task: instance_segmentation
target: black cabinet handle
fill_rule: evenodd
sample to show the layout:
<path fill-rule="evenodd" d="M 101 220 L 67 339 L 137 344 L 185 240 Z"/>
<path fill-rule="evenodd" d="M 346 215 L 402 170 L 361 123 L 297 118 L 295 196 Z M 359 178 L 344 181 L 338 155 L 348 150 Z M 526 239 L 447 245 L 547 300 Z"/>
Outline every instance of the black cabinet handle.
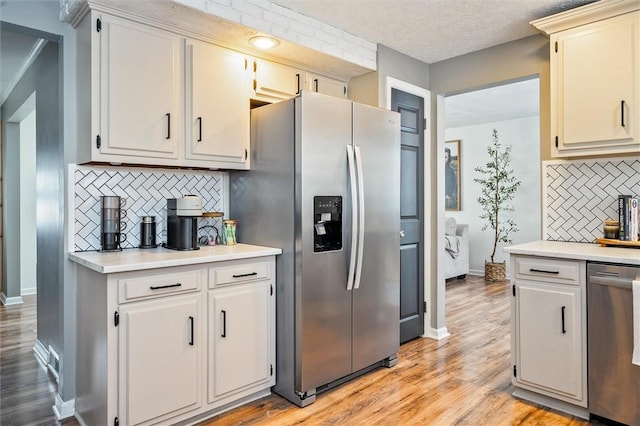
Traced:
<path fill-rule="evenodd" d="M 232 277 L 235 278 L 247 277 L 252 276 L 256 276 L 257 274 L 257 272 L 250 272 L 252 273 L 240 274 L 233 274 Z"/>
<path fill-rule="evenodd" d="M 194 318 L 193 316 L 189 316 L 190 324 L 190 338 L 189 345 L 193 346 L 194 344 Z"/>
<path fill-rule="evenodd" d="M 300 94 L 300 74 L 298 73 L 296 74 L 297 82 L 297 89 L 296 94 Z"/>
<path fill-rule="evenodd" d="M 562 330 L 563 335 L 564 334 L 566 333 L 565 320 L 565 312 L 566 308 L 567 307 L 563 306 L 561 308 Z"/>
<path fill-rule="evenodd" d="M 160 286 L 150 286 L 150 289 L 153 290 L 164 289 L 177 287 L 181 287 L 182 284 L 180 283 L 174 283 L 176 284 L 172 284 Z"/>
<path fill-rule="evenodd" d="M 202 140 L 202 117 L 198 117 L 197 119 L 199 124 L 199 136 L 197 140 L 197 142 L 201 142 Z"/>
<path fill-rule="evenodd" d="M 559 275 L 559 271 L 553 271 L 543 270 L 531 268 L 530 267 L 529 271 L 532 272 L 544 273 L 557 275 L 558 273 Z"/>
<path fill-rule="evenodd" d="M 314 79 L 315 88 L 315 92 L 318 92 L 319 91 L 318 86 L 319 82 L 318 84 L 318 79 Z"/>
<path fill-rule="evenodd" d="M 625 117 L 624 113 L 625 111 L 625 104 L 626 104 L 624 100 L 621 100 L 621 126 L 624 127 L 625 127 Z"/>
<path fill-rule="evenodd" d="M 170 113 L 166 113 L 167 121 L 167 134 L 166 139 L 170 139 L 171 137 L 171 117 Z"/>
<path fill-rule="evenodd" d="M 222 316 L 222 332 L 221 337 L 226 338 L 226 312 L 225 310 L 221 310 Z"/>

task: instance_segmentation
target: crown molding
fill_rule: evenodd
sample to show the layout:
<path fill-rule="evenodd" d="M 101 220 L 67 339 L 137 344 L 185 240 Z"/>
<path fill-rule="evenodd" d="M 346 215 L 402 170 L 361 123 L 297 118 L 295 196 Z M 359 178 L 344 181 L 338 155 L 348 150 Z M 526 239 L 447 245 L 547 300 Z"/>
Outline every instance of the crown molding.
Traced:
<path fill-rule="evenodd" d="M 547 17 L 538 19 L 530 22 L 530 24 L 540 31 L 547 35 L 590 23 L 624 14 L 640 10 L 640 0 L 602 0 L 596 2 Z"/>

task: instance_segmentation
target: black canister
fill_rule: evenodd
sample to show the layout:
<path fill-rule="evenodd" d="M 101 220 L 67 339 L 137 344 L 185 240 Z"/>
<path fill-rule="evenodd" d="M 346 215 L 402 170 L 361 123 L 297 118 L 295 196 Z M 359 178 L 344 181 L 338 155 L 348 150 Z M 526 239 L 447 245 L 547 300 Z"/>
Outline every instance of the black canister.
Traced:
<path fill-rule="evenodd" d="M 155 216 L 143 216 L 140 226 L 140 248 L 156 248 L 156 227 Z"/>

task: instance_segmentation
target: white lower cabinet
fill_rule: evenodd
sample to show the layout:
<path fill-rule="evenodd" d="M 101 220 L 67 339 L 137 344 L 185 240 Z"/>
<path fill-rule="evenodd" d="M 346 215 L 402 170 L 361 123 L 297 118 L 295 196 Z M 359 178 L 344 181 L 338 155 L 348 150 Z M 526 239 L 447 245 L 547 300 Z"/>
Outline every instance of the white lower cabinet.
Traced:
<path fill-rule="evenodd" d="M 270 283 L 266 281 L 237 285 L 210 291 L 209 296 L 209 336 L 210 354 L 209 359 L 209 400 L 212 401 L 217 398 L 240 391 L 260 383 L 267 383 L 273 376 L 273 367 L 270 354 Z"/>
<path fill-rule="evenodd" d="M 119 339 L 119 419 L 121 424 L 136 425 L 195 409 L 201 406 L 200 382 L 203 375 L 201 365 L 204 343 L 199 339 L 202 320 L 202 296 L 199 292 L 194 294 L 165 297 L 161 299 L 124 305 L 120 309 Z"/>
<path fill-rule="evenodd" d="M 275 358 L 275 257 L 265 257 L 127 272 L 103 274 L 81 266 L 77 267 L 77 311 L 76 416 L 82 425 L 167 425 L 212 416 L 228 408 L 268 395 L 275 380 L 274 362 Z"/>
<path fill-rule="evenodd" d="M 581 261 L 551 259 L 527 256 L 512 256 L 512 271 L 515 271 L 515 279 L 512 284 L 512 344 L 513 384 L 517 387 L 582 407 L 587 407 L 586 370 L 586 277 L 585 262 Z"/>

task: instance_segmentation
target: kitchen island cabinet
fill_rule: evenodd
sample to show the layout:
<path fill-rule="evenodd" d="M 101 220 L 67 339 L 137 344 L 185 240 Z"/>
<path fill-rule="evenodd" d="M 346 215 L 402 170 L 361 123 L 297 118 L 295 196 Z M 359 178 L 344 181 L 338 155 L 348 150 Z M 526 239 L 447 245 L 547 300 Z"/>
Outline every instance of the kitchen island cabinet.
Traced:
<path fill-rule="evenodd" d="M 631 1 L 615 2 L 598 2 L 532 22 L 532 24 L 550 36 L 551 100 L 551 125 L 552 155 L 558 157 L 628 153 L 640 153 L 640 43 L 640 3 Z"/>
<path fill-rule="evenodd" d="M 587 407 L 586 354 L 586 289 L 585 285 L 586 269 L 586 262 L 519 255 L 512 258 L 511 263 L 515 276 L 512 285 L 512 347 L 513 381 L 515 386 L 555 398 L 582 407 Z M 575 414 L 580 414 L 578 409 Z"/>
<path fill-rule="evenodd" d="M 587 279 L 586 262 L 599 262 L 632 265 L 640 265 L 640 253 L 633 249 L 602 246 L 595 244 L 549 241 L 535 241 L 504 248 L 510 255 L 511 269 L 511 338 L 512 382 L 515 387 L 514 396 L 583 418 L 589 418 L 587 379 Z"/>
<path fill-rule="evenodd" d="M 240 244 L 236 246 L 203 247 L 194 252 L 178 252 L 162 248 L 149 250 L 132 249 L 117 253 L 70 253 L 69 258 L 77 263 L 77 352 L 76 415 L 83 424 L 107 424 L 134 425 L 170 424 L 196 418 L 201 419 L 269 394 L 275 382 L 275 255 L 281 252 L 277 249 Z"/>

